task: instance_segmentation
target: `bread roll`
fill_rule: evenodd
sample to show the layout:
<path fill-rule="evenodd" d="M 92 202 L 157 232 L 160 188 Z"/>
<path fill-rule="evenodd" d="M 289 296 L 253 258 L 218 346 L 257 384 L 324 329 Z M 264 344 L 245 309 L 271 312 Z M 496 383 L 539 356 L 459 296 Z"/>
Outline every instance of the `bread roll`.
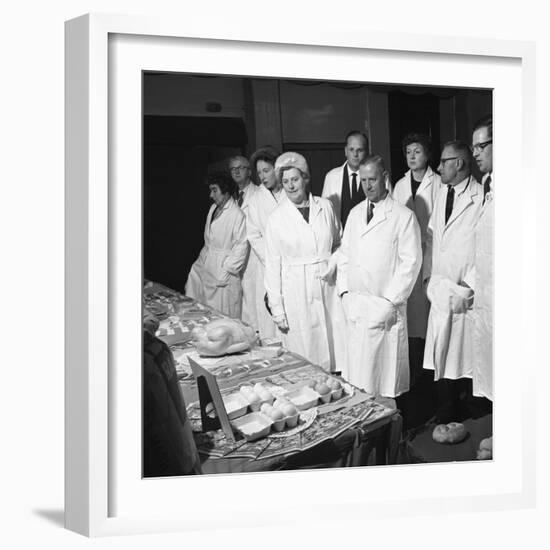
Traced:
<path fill-rule="evenodd" d="M 480 443 L 476 458 L 479 460 L 488 460 L 492 459 L 492 437 L 488 437 L 490 438 L 483 439 Z"/>
<path fill-rule="evenodd" d="M 435 442 L 449 444 L 458 443 L 464 440 L 468 434 L 466 429 L 463 424 L 455 422 L 437 425 L 434 429 L 432 436 Z"/>

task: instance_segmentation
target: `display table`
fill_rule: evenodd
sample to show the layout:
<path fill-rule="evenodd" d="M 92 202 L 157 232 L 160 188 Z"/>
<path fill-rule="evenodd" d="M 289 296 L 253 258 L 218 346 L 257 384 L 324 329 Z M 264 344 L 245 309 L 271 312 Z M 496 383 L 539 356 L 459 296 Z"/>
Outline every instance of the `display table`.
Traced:
<path fill-rule="evenodd" d="M 320 367 L 312 364 L 305 358 L 285 350 L 275 357 L 260 346 L 248 352 L 217 358 L 204 358 L 197 353 L 191 342 L 191 331 L 196 326 L 203 325 L 223 315 L 173 290 L 156 283 L 149 283 L 144 290 L 145 307 L 159 318 L 161 324 L 156 335 L 169 345 L 175 357 L 181 388 L 188 410 L 204 473 L 218 473 L 264 471 L 307 468 L 345 467 L 396 463 L 402 420 L 393 400 L 373 397 L 341 380 L 347 389 L 342 399 L 317 407 L 311 424 L 296 433 L 273 434 L 253 442 L 246 442 L 242 439 L 229 441 L 221 430 L 202 431 L 197 386 L 189 364 L 190 358 L 202 367 L 215 374 L 222 394 L 230 394 L 244 384 L 265 383 L 275 388 L 307 381 L 324 372 Z"/>

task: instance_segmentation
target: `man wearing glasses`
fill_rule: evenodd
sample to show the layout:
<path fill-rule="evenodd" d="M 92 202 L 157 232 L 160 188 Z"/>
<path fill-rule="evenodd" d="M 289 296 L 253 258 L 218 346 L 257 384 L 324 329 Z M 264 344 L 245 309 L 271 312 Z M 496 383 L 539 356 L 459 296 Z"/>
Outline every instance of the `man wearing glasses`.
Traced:
<path fill-rule="evenodd" d="M 479 220 L 476 227 L 475 237 L 476 239 L 474 316 L 475 328 L 474 338 L 473 395 L 483 399 L 489 406 L 493 399 L 492 377 L 493 367 L 493 246 L 494 195 L 492 123 L 492 117 L 488 116 L 480 120 L 474 127 L 472 139 L 472 148 L 473 156 L 482 174 L 482 180 L 484 197 Z"/>
<path fill-rule="evenodd" d="M 249 162 L 244 156 L 234 156 L 229 158 L 228 165 L 229 171 L 232 178 L 237 185 L 238 189 L 237 204 L 242 208 L 248 195 L 253 191 L 251 185 L 251 174 Z"/>
<path fill-rule="evenodd" d="M 427 283 L 427 293 L 431 306 L 428 324 L 423 368 L 433 370 L 437 393 L 436 422 L 441 423 L 464 419 L 464 414 L 459 408 L 458 396 L 462 393 L 468 394 L 468 384 L 472 376 L 473 362 L 473 312 L 472 308 L 474 296 L 473 283 L 469 280 L 475 263 L 475 230 L 483 202 L 483 188 L 471 174 L 471 152 L 468 145 L 460 141 L 445 143 L 438 168 L 443 186 L 436 199 L 428 227 L 428 236 L 422 277 Z"/>
<path fill-rule="evenodd" d="M 237 185 L 238 194 L 236 198 L 237 203 L 245 215 L 248 222 L 248 211 L 251 198 L 257 190 L 257 186 L 252 183 L 250 165 L 248 160 L 245 156 L 236 155 L 228 159 L 228 167 L 231 177 Z M 249 253 L 242 276 L 242 320 L 251 326 L 257 328 L 256 301 L 256 273 L 257 267 L 254 255 Z"/>

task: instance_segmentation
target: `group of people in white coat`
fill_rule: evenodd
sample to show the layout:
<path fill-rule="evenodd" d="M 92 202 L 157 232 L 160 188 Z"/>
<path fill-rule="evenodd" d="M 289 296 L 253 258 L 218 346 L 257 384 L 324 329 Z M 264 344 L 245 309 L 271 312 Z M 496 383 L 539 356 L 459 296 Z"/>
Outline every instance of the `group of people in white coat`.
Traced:
<path fill-rule="evenodd" d="M 371 393 L 395 398 L 410 389 L 409 345 L 424 352 L 422 368 L 434 370 L 434 380 L 474 379 L 473 393 L 492 400 L 492 357 L 486 355 L 492 344 L 492 190 L 492 162 L 486 160 L 492 153 L 492 121 L 474 129 L 472 147 L 455 140 L 444 145 L 437 174 L 429 166 L 431 150 L 429 138 L 415 133 L 404 138 L 403 149 L 409 170 L 392 188 L 389 173 L 381 156 L 368 154 L 368 139 L 358 130 L 346 135 L 344 164 L 327 173 L 321 197 L 311 195 L 310 172 L 305 158 L 297 152 L 278 153 L 269 146 L 256 151 L 249 160 L 240 155 L 228 159 L 229 173 L 209 175 L 208 182 L 214 203 L 207 216 L 204 247 L 189 274 L 185 293 L 255 327 L 263 338 L 280 338 L 287 349 L 300 354 L 329 371 L 340 371 L 347 380 Z M 489 185 L 477 184 L 470 172 L 474 158 Z M 455 389 L 443 384 L 442 396 L 451 401 Z M 259 181 L 252 182 L 252 170 Z"/>

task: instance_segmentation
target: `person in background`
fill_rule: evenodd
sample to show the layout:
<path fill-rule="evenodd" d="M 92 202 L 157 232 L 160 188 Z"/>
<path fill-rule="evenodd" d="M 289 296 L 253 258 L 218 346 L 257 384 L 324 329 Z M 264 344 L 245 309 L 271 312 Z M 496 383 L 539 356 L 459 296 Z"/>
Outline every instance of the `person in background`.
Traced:
<path fill-rule="evenodd" d="M 350 211 L 339 252 L 337 283 L 347 320 L 348 350 L 348 370 L 343 374 L 350 382 L 372 394 L 394 398 L 409 390 L 409 367 L 407 325 L 407 301 L 416 282 L 422 261 L 420 227 L 413 212 L 393 199 L 389 192 L 389 176 L 381 156 L 373 154 L 361 161 L 359 168 L 360 179 L 366 199 Z"/>
<path fill-rule="evenodd" d="M 258 180 L 256 191 L 250 198 L 246 211 L 246 224 L 247 236 L 251 249 L 249 262 L 254 262 L 256 267 L 255 274 L 255 322 L 254 327 L 259 333 L 261 338 L 277 338 L 277 329 L 267 308 L 265 298 L 266 293 L 264 279 L 266 256 L 265 233 L 268 218 L 285 196 L 281 184 L 276 177 L 275 168 L 275 162 L 279 154 L 274 148 L 267 146 L 259 149 L 251 156 L 251 164 Z"/>
<path fill-rule="evenodd" d="M 365 199 L 364 193 L 359 181 L 359 176 L 358 172 L 360 163 L 368 153 L 368 139 L 364 133 L 355 130 L 348 133 L 346 137 L 344 150 L 346 161 L 344 164 L 331 170 L 326 174 L 322 193 L 322 197 L 329 199 L 333 205 L 336 214 L 341 221 L 342 227 L 345 228 L 346 222 L 351 209 Z"/>
<path fill-rule="evenodd" d="M 311 195 L 309 168 L 304 157 L 296 152 L 286 152 L 277 158 L 275 165 L 276 174 L 285 191 L 287 199 L 282 201 L 268 219 L 266 230 L 266 258 L 265 281 L 269 304 L 274 320 L 282 336 L 283 343 L 287 349 L 299 354 L 328 371 L 345 370 L 345 326 L 343 314 L 336 290 L 334 276 L 336 267 L 335 252 L 340 244 L 341 226 L 329 200 Z"/>
<path fill-rule="evenodd" d="M 411 133 L 404 137 L 402 144 L 403 151 L 409 169 L 401 179 L 396 183 L 392 192 L 392 197 L 399 203 L 408 207 L 413 211 L 420 226 L 422 250 L 424 254 L 426 248 L 428 224 L 436 197 L 441 189 L 441 178 L 429 165 L 431 154 L 431 142 L 429 137 L 420 133 Z M 422 269 L 407 303 L 407 315 L 411 377 L 411 388 L 422 375 L 423 356 L 429 311 L 429 301 L 422 283 Z"/>
<path fill-rule="evenodd" d="M 153 315 L 144 310 L 143 327 L 143 477 L 153 477 L 201 474 L 201 466 L 186 411 L 185 403 L 178 382 L 173 356 L 167 345 L 155 336 L 155 332 L 158 327 L 158 322 Z"/>
<path fill-rule="evenodd" d="M 238 206 L 242 209 L 245 207 L 249 194 L 253 194 L 255 187 L 251 179 L 251 172 L 249 162 L 246 157 L 240 155 L 236 155 L 228 158 L 228 169 L 231 177 L 237 186 L 237 193 L 236 198 Z"/>
<path fill-rule="evenodd" d="M 209 175 L 206 181 L 210 191 L 210 197 L 213 203 L 208 213 L 204 233 L 204 245 L 197 259 L 191 267 L 185 287 L 185 294 L 213 308 L 230 317 L 241 318 L 242 297 L 241 274 L 247 259 L 249 247 L 246 237 L 245 216 L 234 200 L 235 184 L 229 175 L 224 172 L 217 172 Z"/>
<path fill-rule="evenodd" d="M 476 248 L 475 252 L 474 313 L 473 317 L 474 321 L 474 357 L 472 383 L 473 395 L 480 398 L 481 409 L 491 410 L 491 403 L 493 399 L 493 250 L 494 228 L 494 189 L 493 154 L 492 115 L 482 119 L 474 126 L 472 140 L 472 150 L 474 159 L 482 175 L 483 197 L 480 216 L 475 229 Z"/>
<path fill-rule="evenodd" d="M 261 289 L 257 290 L 258 269 L 259 269 L 257 256 L 249 250 L 249 253 L 242 274 L 242 320 L 256 330 L 258 326 L 257 306 L 258 292 L 263 296 Z M 247 220 L 250 203 L 258 188 L 251 180 L 251 173 L 249 161 L 246 157 L 239 155 L 228 158 L 228 169 L 231 177 L 237 186 L 237 204 L 241 209 Z"/>
<path fill-rule="evenodd" d="M 464 413 L 460 396 L 468 393 L 468 385 L 471 381 L 473 364 L 473 318 L 472 309 L 474 293 L 470 279 L 475 260 L 475 229 L 482 206 L 483 188 L 471 174 L 471 153 L 468 145 L 460 141 L 451 141 L 444 145 L 438 169 L 445 187 L 437 196 L 428 227 L 428 239 L 424 261 L 424 279 L 427 283 L 427 292 L 431 305 L 429 316 L 423 367 L 434 371 L 437 399 L 436 422 L 443 423 L 463 419 Z"/>

